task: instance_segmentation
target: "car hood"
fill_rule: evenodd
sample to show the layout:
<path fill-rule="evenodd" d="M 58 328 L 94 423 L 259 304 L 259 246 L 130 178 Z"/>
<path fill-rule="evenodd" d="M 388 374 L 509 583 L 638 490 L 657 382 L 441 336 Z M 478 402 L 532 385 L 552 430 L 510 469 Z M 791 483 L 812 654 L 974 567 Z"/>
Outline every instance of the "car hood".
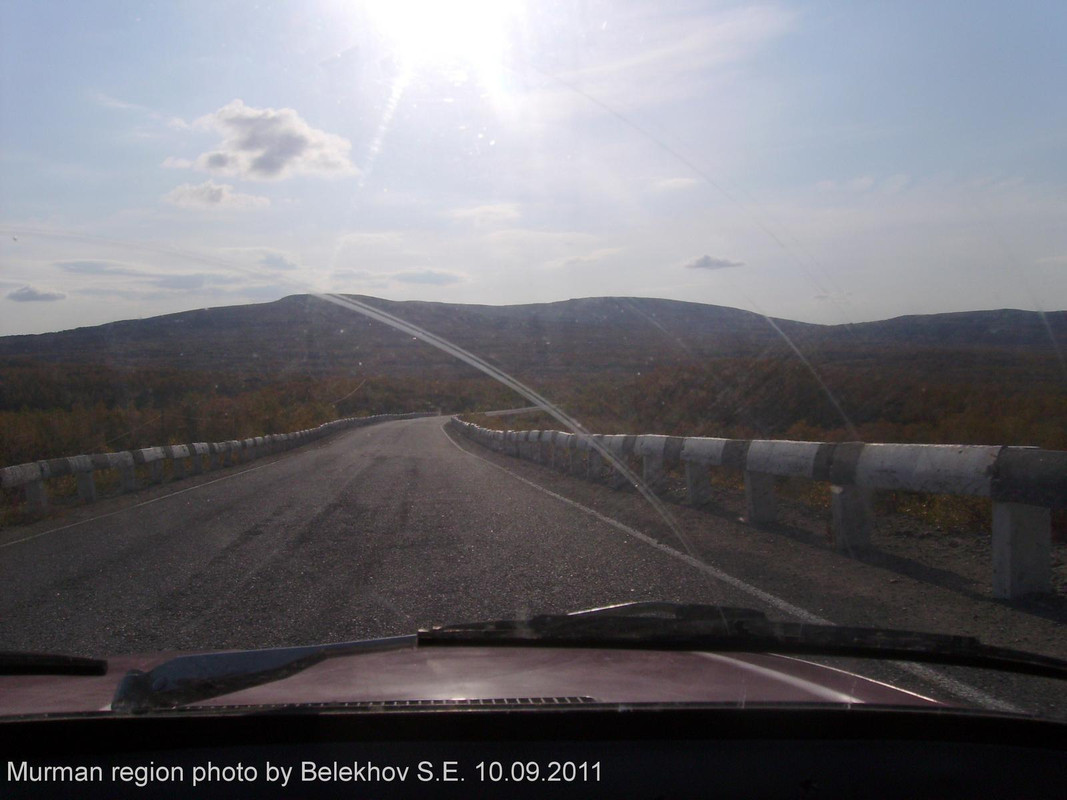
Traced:
<path fill-rule="evenodd" d="M 846 671 L 780 655 L 613 649 L 530 647 L 420 647 L 413 645 L 404 648 L 328 658 L 288 677 L 196 702 L 192 707 L 207 709 L 225 707 L 318 704 L 382 707 L 433 705 L 493 705 L 518 707 L 567 704 L 710 703 L 738 705 L 761 703 L 804 703 L 904 705 L 923 706 L 939 705 L 935 701 Z M 0 676 L 0 716 L 10 716 L 108 711 L 117 687 L 129 670 L 148 671 L 183 653 L 120 656 L 110 659 L 105 676 Z"/>

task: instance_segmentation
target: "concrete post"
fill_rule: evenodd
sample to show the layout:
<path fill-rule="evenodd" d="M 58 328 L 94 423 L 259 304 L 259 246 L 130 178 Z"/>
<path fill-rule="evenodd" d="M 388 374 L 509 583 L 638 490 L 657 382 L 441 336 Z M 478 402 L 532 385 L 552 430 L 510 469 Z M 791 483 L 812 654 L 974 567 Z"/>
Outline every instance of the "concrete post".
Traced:
<path fill-rule="evenodd" d="M 992 538 L 993 556 L 993 594 L 1000 598 L 1017 598 L 1027 594 L 1049 592 L 1051 588 L 1051 512 L 1049 508 L 1006 502 L 994 502 Z"/>
<path fill-rule="evenodd" d="M 658 491 L 662 489 L 666 482 L 666 474 L 664 466 L 664 460 L 662 456 L 655 456 L 645 455 L 642 461 L 642 477 L 644 482 L 647 487 L 654 491 Z"/>
<path fill-rule="evenodd" d="M 861 553 L 870 547 L 870 537 L 873 526 L 872 490 L 864 487 L 831 485 L 831 513 L 835 547 L 842 552 L 851 553 Z"/>
<path fill-rule="evenodd" d="M 774 476 L 767 473 L 752 472 L 745 470 L 744 475 L 746 510 L 745 516 L 748 523 L 767 523 L 775 521 L 777 514 L 776 500 L 774 489 Z"/>
<path fill-rule="evenodd" d="M 76 473 L 77 487 L 79 497 L 83 502 L 91 503 L 97 501 L 97 492 L 92 470 Z"/>
<path fill-rule="evenodd" d="M 136 469 L 131 463 L 129 466 L 123 466 L 118 468 L 122 492 L 126 493 L 136 491 L 137 487 Z"/>
<path fill-rule="evenodd" d="M 625 474 L 619 470 L 616 464 L 605 459 L 604 466 L 608 484 L 612 489 L 622 489 L 628 485 L 628 480 Z M 617 451 L 609 451 L 626 466 L 629 460 L 627 456 Z"/>
<path fill-rule="evenodd" d="M 25 484 L 25 491 L 28 510 L 33 513 L 39 513 L 43 512 L 47 509 L 48 503 L 47 491 L 43 479 L 36 479 Z"/>
<path fill-rule="evenodd" d="M 157 460 L 150 463 L 149 468 L 150 474 L 150 478 L 153 483 L 161 483 L 164 478 L 163 460 Z"/>
<path fill-rule="evenodd" d="M 696 462 L 684 462 L 688 504 L 692 506 L 701 506 L 711 502 L 711 488 L 708 469 L 707 465 Z"/>
<path fill-rule="evenodd" d="M 603 470 L 603 459 L 599 451 L 592 449 L 588 450 L 587 467 L 587 478 L 594 481 L 599 480 Z"/>
<path fill-rule="evenodd" d="M 186 474 L 184 459 L 176 457 L 171 459 L 172 463 L 172 479 L 176 480 L 185 478 Z"/>

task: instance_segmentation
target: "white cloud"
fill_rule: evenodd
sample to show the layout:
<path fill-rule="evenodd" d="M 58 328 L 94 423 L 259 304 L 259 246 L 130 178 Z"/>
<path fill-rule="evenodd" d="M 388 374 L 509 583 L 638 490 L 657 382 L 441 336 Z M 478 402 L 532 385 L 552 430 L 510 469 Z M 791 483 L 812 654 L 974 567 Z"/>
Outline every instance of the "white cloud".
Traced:
<path fill-rule="evenodd" d="M 111 275 L 138 276 L 146 274 L 130 268 L 120 262 L 104 260 L 73 260 L 52 262 L 54 266 L 71 273 L 86 275 Z"/>
<path fill-rule="evenodd" d="M 458 274 L 439 270 L 423 270 L 421 271 L 409 271 L 393 273 L 389 277 L 393 280 L 405 283 L 411 283 L 433 285 L 449 285 L 463 282 L 464 278 Z"/>
<path fill-rule="evenodd" d="M 246 264 L 250 267 L 256 267 L 272 271 L 294 271 L 301 268 L 300 258 L 287 251 L 261 246 L 252 247 L 233 247 L 223 248 L 222 252 L 228 257 L 235 257 L 242 265 Z"/>
<path fill-rule="evenodd" d="M 52 266 L 72 275 L 64 284 L 72 294 L 83 295 L 115 296 L 128 298 L 165 296 L 164 290 L 187 292 L 200 290 L 208 286 L 216 287 L 234 283 L 241 283 L 244 279 L 221 273 L 190 273 L 168 268 L 162 268 L 149 262 L 147 269 L 119 261 L 103 259 L 84 259 L 76 260 L 53 261 Z"/>
<path fill-rule="evenodd" d="M 723 258 L 712 257 L 706 254 L 694 260 L 684 264 L 684 268 L 691 269 L 697 269 L 714 270 L 744 266 L 744 262 L 735 261 Z"/>
<path fill-rule="evenodd" d="M 165 114 L 147 106 L 122 100 L 102 92 L 95 92 L 91 94 L 95 101 L 103 107 L 116 110 L 131 111 L 146 115 L 152 120 L 175 130 L 184 130 L 190 127 L 188 123 L 179 117 Z"/>
<path fill-rule="evenodd" d="M 295 270 L 299 268 L 299 264 L 283 254 L 277 253 L 269 253 L 262 256 L 259 261 L 259 264 L 267 269 L 284 271 Z"/>
<path fill-rule="evenodd" d="M 550 267 L 559 268 L 567 268 L 582 267 L 594 264 L 616 254 L 623 252 L 624 248 L 618 247 L 610 247 L 606 248 L 600 248 L 581 255 L 563 257 L 549 264 Z"/>
<path fill-rule="evenodd" d="M 514 221 L 520 217 L 517 205 L 513 203 L 499 203 L 458 209 L 448 212 L 448 216 L 456 220 L 469 221 L 479 226 L 492 225 Z"/>
<path fill-rule="evenodd" d="M 352 145 L 347 139 L 312 127 L 292 109 L 255 108 L 246 105 L 238 98 L 215 112 L 198 119 L 193 125 L 221 132 L 223 139 L 216 149 L 202 154 L 191 163 L 198 169 L 217 174 L 252 180 L 274 180 L 303 175 L 336 176 L 360 174 L 348 155 Z M 188 163 L 185 159 L 171 158 L 163 163 L 167 166 L 182 166 Z"/>
<path fill-rule="evenodd" d="M 185 274 L 179 275 L 163 276 L 153 279 L 152 283 L 161 288 L 188 291 L 201 289 L 207 281 L 206 275 L 201 274 Z"/>
<path fill-rule="evenodd" d="M 677 191 L 691 188 L 701 182 L 696 179 L 685 177 L 677 177 L 657 181 L 653 187 L 658 191 Z"/>
<path fill-rule="evenodd" d="M 63 292 L 43 290 L 28 285 L 22 287 L 7 294 L 7 299 L 19 302 L 33 302 L 54 301 L 63 300 L 66 296 Z"/>
<path fill-rule="evenodd" d="M 188 184 L 181 185 L 162 197 L 166 201 L 181 208 L 206 208 L 247 209 L 269 206 L 271 201 L 267 197 L 236 192 L 233 186 L 228 184 L 216 184 L 212 179 L 198 185 Z"/>
<path fill-rule="evenodd" d="M 366 287 L 382 289 L 388 288 L 392 283 L 400 283 L 439 286 L 448 286 L 466 282 L 468 277 L 460 273 L 441 270 L 428 269 L 424 270 L 404 270 L 392 272 L 374 272 L 365 270 L 347 269 L 342 269 L 334 272 L 332 277 L 335 281 L 356 283 Z"/>
<path fill-rule="evenodd" d="M 911 184 L 911 176 L 904 174 L 896 174 L 887 178 L 881 182 L 881 190 L 887 193 L 894 194 L 904 190 Z"/>
<path fill-rule="evenodd" d="M 846 181 L 824 180 L 817 183 L 816 188 L 821 191 L 828 192 L 849 192 L 859 194 L 867 192 L 875 186 L 876 180 L 873 176 L 867 175 L 857 177 Z M 888 193 L 894 193 L 904 188 L 910 181 L 909 176 L 895 175 L 883 181 L 882 188 Z"/>

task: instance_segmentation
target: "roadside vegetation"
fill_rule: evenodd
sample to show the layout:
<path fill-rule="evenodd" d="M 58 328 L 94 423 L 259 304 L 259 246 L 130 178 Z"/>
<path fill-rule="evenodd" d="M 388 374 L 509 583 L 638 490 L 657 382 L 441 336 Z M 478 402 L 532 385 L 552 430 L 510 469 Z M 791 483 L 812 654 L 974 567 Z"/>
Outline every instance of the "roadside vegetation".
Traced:
<path fill-rule="evenodd" d="M 340 417 L 431 411 L 454 413 L 515 404 L 514 394 L 489 379 L 477 380 L 360 376 L 230 376 L 226 374 L 172 369 L 116 369 L 105 366 L 50 364 L 21 360 L 0 365 L 0 466 L 70 455 L 127 450 L 158 445 L 237 439 L 309 428 Z"/>
<path fill-rule="evenodd" d="M 591 377 L 577 384 L 559 382 L 540 388 L 590 432 L 783 439 L 805 441 L 848 441 L 1031 446 L 1067 450 L 1067 379 L 1056 357 L 1007 355 L 998 352 L 952 353 L 916 350 L 886 359 L 851 357 L 846 352 L 826 357 L 811 370 L 794 359 L 721 358 L 696 365 L 661 368 L 627 378 Z M 992 503 L 982 498 L 924 495 L 900 491 L 878 493 L 879 511 L 903 513 L 944 529 L 989 531 Z M 464 418 L 493 429 L 561 429 L 561 424 L 545 413 L 508 417 L 468 415 Z M 805 481 L 782 481 L 782 493 L 813 507 L 829 508 L 829 486 Z M 1067 513 L 1055 512 L 1054 536 L 1067 538 Z M 719 475 L 717 480 L 741 487 L 741 475 Z"/>
<path fill-rule="evenodd" d="M 1056 356 L 991 350 L 894 349 L 880 354 L 840 349 L 816 354 L 812 369 L 791 356 L 717 358 L 686 365 L 654 366 L 637 374 L 589 373 L 569 377 L 533 375 L 531 384 L 594 433 L 633 433 L 803 440 L 1012 445 L 1067 450 L 1067 376 Z M 559 429 L 563 426 L 544 413 L 494 418 L 477 412 L 529 404 L 489 378 L 362 374 L 314 375 L 275 369 L 260 374 L 153 367 L 127 368 L 96 364 L 57 364 L 22 358 L 0 360 L 0 466 L 70 455 L 126 450 L 157 445 L 237 439 L 309 428 L 340 417 L 426 411 L 460 414 L 489 428 Z M 878 502 L 883 512 L 899 511 L 945 528 L 989 531 L 990 502 L 975 498 L 881 493 Z M 816 508 L 829 506 L 829 486 L 791 480 L 781 486 L 784 494 Z M 1058 538 L 1067 535 L 1067 515 L 1056 513 L 1053 527 Z M 740 475 L 723 474 L 715 480 L 740 487 Z M 4 492 L 3 505 L 19 502 L 16 493 Z"/>

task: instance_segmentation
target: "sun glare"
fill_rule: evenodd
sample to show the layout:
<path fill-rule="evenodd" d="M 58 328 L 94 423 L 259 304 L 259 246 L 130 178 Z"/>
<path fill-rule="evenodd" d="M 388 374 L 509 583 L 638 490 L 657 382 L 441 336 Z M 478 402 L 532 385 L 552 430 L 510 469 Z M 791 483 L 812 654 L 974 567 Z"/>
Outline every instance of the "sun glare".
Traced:
<path fill-rule="evenodd" d="M 506 0 L 389 0 L 370 4 L 369 10 L 376 26 L 404 70 L 412 74 L 428 69 L 466 73 L 489 89 L 499 86 L 512 23 L 515 17 L 517 3 Z"/>

